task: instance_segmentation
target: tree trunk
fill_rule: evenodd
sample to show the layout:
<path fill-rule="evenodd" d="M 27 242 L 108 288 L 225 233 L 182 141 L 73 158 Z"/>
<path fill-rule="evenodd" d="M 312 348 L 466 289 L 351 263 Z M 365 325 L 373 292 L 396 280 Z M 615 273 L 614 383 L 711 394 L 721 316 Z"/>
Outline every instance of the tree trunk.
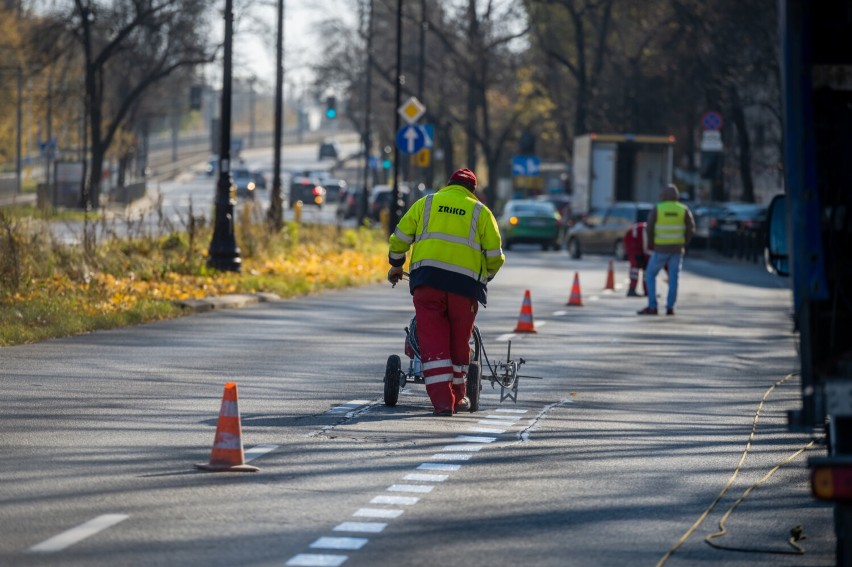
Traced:
<path fill-rule="evenodd" d="M 740 98 L 736 87 L 731 87 L 731 96 L 732 118 L 737 131 L 737 137 L 739 149 L 739 167 L 741 180 L 743 187 L 742 201 L 751 203 L 755 202 L 754 185 L 751 169 L 752 164 L 751 151 L 751 143 L 748 131 L 744 112 Z"/>

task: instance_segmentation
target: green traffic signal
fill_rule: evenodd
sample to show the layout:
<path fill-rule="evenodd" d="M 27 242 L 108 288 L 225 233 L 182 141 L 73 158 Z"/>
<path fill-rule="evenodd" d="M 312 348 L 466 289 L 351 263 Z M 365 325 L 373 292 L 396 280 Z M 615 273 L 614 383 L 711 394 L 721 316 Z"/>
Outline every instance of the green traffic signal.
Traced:
<path fill-rule="evenodd" d="M 337 114 L 336 105 L 336 97 L 332 96 L 328 96 L 326 100 L 326 116 L 328 119 L 332 119 L 336 118 Z"/>

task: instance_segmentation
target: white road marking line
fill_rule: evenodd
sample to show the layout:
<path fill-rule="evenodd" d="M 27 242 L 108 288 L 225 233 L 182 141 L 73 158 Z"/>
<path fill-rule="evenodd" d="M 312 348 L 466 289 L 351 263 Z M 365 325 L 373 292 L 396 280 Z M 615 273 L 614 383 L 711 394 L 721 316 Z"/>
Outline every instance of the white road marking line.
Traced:
<path fill-rule="evenodd" d="M 80 525 L 63 532 L 29 548 L 28 552 L 48 553 L 60 551 L 121 522 L 130 517 L 124 514 L 104 514 Z"/>
<path fill-rule="evenodd" d="M 488 415 L 484 417 L 486 418 L 484 419 L 490 419 L 506 421 L 511 420 L 518 420 L 523 419 L 519 416 L 496 415 Z"/>
<path fill-rule="evenodd" d="M 351 550 L 358 550 L 368 542 L 368 538 L 336 537 L 324 537 L 319 538 L 310 545 L 311 548 L 318 549 Z"/>
<path fill-rule="evenodd" d="M 430 457 L 430 460 L 437 461 L 464 461 L 469 460 L 472 456 L 471 454 L 463 453 L 440 453 L 434 454 Z"/>
<path fill-rule="evenodd" d="M 513 333 L 509 333 L 498 336 L 496 340 L 499 342 L 504 342 L 512 339 L 516 335 Z"/>
<path fill-rule="evenodd" d="M 557 311 L 553 312 L 553 316 L 559 317 L 565 315 L 569 312 L 562 310 Z"/>
<path fill-rule="evenodd" d="M 597 301 L 601 298 L 599 296 L 593 295 L 587 298 L 591 301 Z"/>
<path fill-rule="evenodd" d="M 455 440 L 466 443 L 490 443 L 495 441 L 497 437 L 472 436 L 462 435 L 458 435 Z"/>
<path fill-rule="evenodd" d="M 279 447 L 278 445 L 260 445 L 245 451 L 245 462 L 248 462 L 264 455 L 269 452 L 273 451 Z"/>
<path fill-rule="evenodd" d="M 419 501 L 419 497 L 402 496 L 380 495 L 373 498 L 370 502 L 372 504 L 407 505 L 414 505 Z"/>
<path fill-rule="evenodd" d="M 486 420 L 479 420 L 478 423 L 484 425 L 492 425 L 502 427 L 511 427 L 517 424 L 516 422 L 508 421 L 500 421 L 490 420 L 484 419 Z"/>
<path fill-rule="evenodd" d="M 495 412 L 502 413 L 517 413 L 521 414 L 526 413 L 529 411 L 526 409 L 521 409 L 503 408 L 499 408 L 494 410 Z"/>
<path fill-rule="evenodd" d="M 352 400 L 345 403 L 334 407 L 326 413 L 347 413 L 364 405 L 370 404 L 372 402 L 369 400 Z"/>
<path fill-rule="evenodd" d="M 405 510 L 389 509 L 365 508 L 361 508 L 352 515 L 358 517 L 383 518 L 396 518 L 403 514 Z"/>
<path fill-rule="evenodd" d="M 460 469 L 461 465 L 457 464 L 437 463 L 423 463 L 416 468 L 419 470 L 448 471 L 456 471 Z"/>
<path fill-rule="evenodd" d="M 375 522 L 344 522 L 333 528 L 333 531 L 355 532 L 364 533 L 381 533 L 387 525 L 387 523 Z"/>
<path fill-rule="evenodd" d="M 298 554 L 290 559 L 285 565 L 296 567 L 338 567 L 344 563 L 349 557 L 345 555 L 319 554 Z"/>
<path fill-rule="evenodd" d="M 448 475 L 438 474 L 410 473 L 403 477 L 404 480 L 414 481 L 435 482 L 443 482 L 448 479 Z"/>
<path fill-rule="evenodd" d="M 434 488 L 434 486 L 428 485 L 418 485 L 398 484 L 394 484 L 387 488 L 388 491 L 393 492 L 400 492 L 423 493 L 430 493 Z"/>
<path fill-rule="evenodd" d="M 467 430 L 473 432 L 482 433 L 501 434 L 506 432 L 506 429 L 485 428 L 481 427 L 471 427 Z"/>
<path fill-rule="evenodd" d="M 469 444 L 457 444 L 453 445 L 448 445 L 442 448 L 442 451 L 470 451 L 474 452 L 479 451 L 483 448 L 483 445 Z"/>

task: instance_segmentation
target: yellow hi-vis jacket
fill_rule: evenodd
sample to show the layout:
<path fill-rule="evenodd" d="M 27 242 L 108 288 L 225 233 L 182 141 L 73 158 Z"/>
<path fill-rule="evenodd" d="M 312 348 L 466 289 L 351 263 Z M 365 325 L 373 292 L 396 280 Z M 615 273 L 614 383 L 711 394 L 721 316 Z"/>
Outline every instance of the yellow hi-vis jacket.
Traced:
<path fill-rule="evenodd" d="M 686 207 L 680 203 L 675 201 L 664 201 L 657 204 L 656 221 L 654 228 L 654 245 L 678 245 L 683 246 L 686 242 Z"/>
<path fill-rule="evenodd" d="M 412 291 L 419 285 L 426 285 L 471 297 L 485 303 L 486 283 L 495 276 L 506 259 L 502 251 L 500 233 L 493 213 L 469 191 L 460 185 L 449 185 L 436 193 L 419 199 L 400 220 L 395 230 L 389 238 L 389 263 L 394 266 L 404 265 L 407 250 L 412 247 L 410 267 L 411 274 L 410 287 Z"/>

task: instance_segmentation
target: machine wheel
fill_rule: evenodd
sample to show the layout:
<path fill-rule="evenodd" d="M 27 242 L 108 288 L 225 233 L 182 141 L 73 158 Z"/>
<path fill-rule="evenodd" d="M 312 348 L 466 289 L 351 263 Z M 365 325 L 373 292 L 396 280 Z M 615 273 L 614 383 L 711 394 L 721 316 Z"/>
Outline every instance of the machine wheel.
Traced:
<path fill-rule="evenodd" d="M 568 241 L 567 248 L 569 254 L 571 258 L 576 259 L 580 259 L 582 254 L 579 243 L 576 238 L 573 238 Z"/>
<path fill-rule="evenodd" d="M 392 355 L 388 358 L 384 380 L 384 401 L 386 406 L 396 406 L 399 396 L 399 385 L 401 369 L 401 358 L 397 355 Z"/>
<path fill-rule="evenodd" d="M 481 389 L 481 370 L 478 362 L 471 362 L 468 368 L 466 383 L 466 393 L 470 403 L 470 412 L 478 412 Z"/>

